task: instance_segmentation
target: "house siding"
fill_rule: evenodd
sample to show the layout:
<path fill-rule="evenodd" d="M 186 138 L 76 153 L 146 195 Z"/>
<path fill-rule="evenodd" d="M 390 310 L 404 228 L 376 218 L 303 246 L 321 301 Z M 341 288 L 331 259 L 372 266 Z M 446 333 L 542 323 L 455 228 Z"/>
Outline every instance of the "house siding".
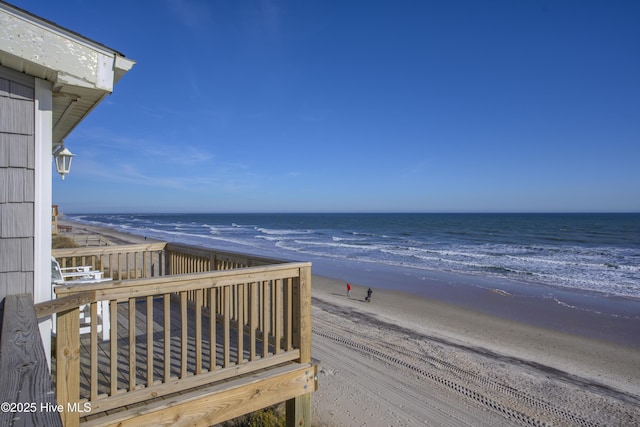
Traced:
<path fill-rule="evenodd" d="M 9 294 L 34 293 L 34 236 L 35 232 L 34 215 L 35 191 L 35 137 L 34 133 L 35 113 L 34 103 L 35 83 L 34 78 L 0 66 L 0 302 Z"/>

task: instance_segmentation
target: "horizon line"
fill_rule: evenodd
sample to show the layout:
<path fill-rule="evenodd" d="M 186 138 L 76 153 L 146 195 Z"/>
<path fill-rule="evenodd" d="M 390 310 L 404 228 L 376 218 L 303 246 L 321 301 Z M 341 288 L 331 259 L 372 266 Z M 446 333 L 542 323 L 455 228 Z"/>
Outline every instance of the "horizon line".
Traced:
<path fill-rule="evenodd" d="M 268 214 L 281 215 L 319 215 L 324 214 L 328 215 L 351 214 L 452 214 L 450 215 L 459 214 L 640 214 L 640 211 L 316 211 L 211 211 L 115 211 L 99 212 L 78 212 L 62 213 L 61 216 L 68 215 L 150 215 L 196 215 L 200 214 L 205 215 L 246 215 L 253 214 L 264 215 Z"/>

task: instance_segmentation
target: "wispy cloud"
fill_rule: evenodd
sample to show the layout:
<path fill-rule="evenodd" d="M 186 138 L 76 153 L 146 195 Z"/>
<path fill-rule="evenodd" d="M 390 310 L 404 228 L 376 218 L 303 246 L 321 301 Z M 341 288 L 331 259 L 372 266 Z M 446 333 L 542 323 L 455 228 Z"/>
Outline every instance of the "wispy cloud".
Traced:
<path fill-rule="evenodd" d="M 169 9 L 183 25 L 193 32 L 198 33 L 205 30 L 211 18 L 211 11 L 207 2 L 192 0 L 166 0 L 166 3 Z"/>
<path fill-rule="evenodd" d="M 161 170 L 157 169 L 147 170 L 144 165 L 136 163 L 109 164 L 91 159 L 84 159 L 74 170 L 75 177 L 82 177 L 108 181 L 117 185 L 124 185 L 131 188 L 140 186 L 173 191 L 196 193 L 203 196 L 214 193 L 240 193 L 257 187 L 263 184 L 265 179 L 242 165 L 229 164 L 225 165 L 214 165 L 206 171 L 202 171 L 198 174 L 189 175 L 176 173 L 169 169 Z"/>
<path fill-rule="evenodd" d="M 78 135 L 83 141 L 75 151 L 79 157 L 74 163 L 74 175 L 92 179 L 102 180 L 129 187 L 142 186 L 193 193 L 211 194 L 213 192 L 241 192 L 261 186 L 269 178 L 260 176 L 251 166 L 235 160 L 228 162 L 217 160 L 213 152 L 207 148 L 178 141 L 160 140 L 152 137 L 146 138 L 142 137 L 138 138 L 115 134 L 106 129 L 93 129 Z"/>
<path fill-rule="evenodd" d="M 84 156 L 88 157 L 133 158 L 138 158 L 142 162 L 152 161 L 184 166 L 189 166 L 209 162 L 215 157 L 212 151 L 193 144 L 186 143 L 182 140 L 174 140 L 170 138 L 163 139 L 159 136 L 139 137 L 132 137 L 114 133 L 108 129 L 102 128 L 95 128 L 77 135 L 83 142 L 80 147 Z"/>

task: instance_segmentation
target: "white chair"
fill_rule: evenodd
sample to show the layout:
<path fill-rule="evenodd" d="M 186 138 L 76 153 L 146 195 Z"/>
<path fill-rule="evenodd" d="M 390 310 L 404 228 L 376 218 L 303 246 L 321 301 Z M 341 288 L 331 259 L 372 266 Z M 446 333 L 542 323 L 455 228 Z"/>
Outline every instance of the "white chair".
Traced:
<path fill-rule="evenodd" d="M 61 268 L 56 259 L 52 256 L 51 261 L 51 273 L 52 287 L 63 285 L 69 285 L 98 283 L 113 280 L 110 278 L 104 278 L 102 272 L 98 270 L 92 270 L 90 266 L 85 266 Z M 98 318 L 100 321 L 97 326 L 98 332 L 102 334 L 102 339 L 106 341 L 110 339 L 110 319 L 109 300 L 98 301 Z M 80 322 L 81 326 L 80 331 L 81 334 L 90 332 L 90 324 L 91 320 L 90 311 L 90 304 L 79 306 L 80 312 Z M 53 321 L 53 332 L 56 333 L 56 321 L 54 316 Z"/>

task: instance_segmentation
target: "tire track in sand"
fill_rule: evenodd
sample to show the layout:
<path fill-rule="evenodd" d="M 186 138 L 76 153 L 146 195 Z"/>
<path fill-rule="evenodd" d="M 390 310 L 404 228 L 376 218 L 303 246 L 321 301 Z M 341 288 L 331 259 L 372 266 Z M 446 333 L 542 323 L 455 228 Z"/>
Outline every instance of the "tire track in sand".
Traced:
<path fill-rule="evenodd" d="M 385 387 L 385 393 L 399 393 L 400 398 L 410 401 L 408 406 L 415 410 L 428 412 L 426 417 L 433 423 L 444 425 L 478 424 L 494 424 L 496 420 L 486 416 L 488 410 L 502 418 L 502 422 L 508 420 L 510 424 L 534 426 L 546 426 L 548 422 L 562 425 L 593 426 L 597 424 L 568 411 L 520 391 L 515 388 L 463 369 L 445 360 L 422 353 L 417 353 L 399 346 L 386 347 L 380 342 L 374 343 L 383 349 L 374 348 L 370 337 L 362 335 L 351 329 L 343 329 L 324 319 L 314 319 L 314 340 L 321 338 L 325 342 L 339 343 L 338 349 L 350 349 L 359 355 L 345 354 L 325 356 L 331 358 L 340 357 L 332 362 L 336 364 L 352 359 L 363 360 L 363 357 L 376 359 L 385 364 L 411 371 L 423 380 L 426 379 L 440 391 L 445 390 L 454 396 L 447 399 L 435 392 L 433 387 L 426 387 L 422 384 L 404 384 L 400 387 L 395 387 L 394 382 L 406 382 L 408 378 L 395 378 L 389 381 L 369 375 L 368 384 L 375 381 L 374 387 Z M 459 410 L 455 407 L 460 405 L 461 397 L 484 409 L 484 414 L 477 415 L 477 411 Z M 375 372 L 376 377 L 388 377 L 394 374 L 387 369 L 382 372 Z M 433 404 L 421 403 L 429 399 L 435 399 Z M 405 421 L 412 417 L 405 413 Z M 400 419 L 394 425 L 404 424 Z M 348 369 L 359 369 L 351 365 Z M 368 382 L 363 382 L 362 386 L 366 387 Z M 332 351 L 337 352 L 334 344 Z M 365 370 L 362 374 L 367 375 Z"/>

